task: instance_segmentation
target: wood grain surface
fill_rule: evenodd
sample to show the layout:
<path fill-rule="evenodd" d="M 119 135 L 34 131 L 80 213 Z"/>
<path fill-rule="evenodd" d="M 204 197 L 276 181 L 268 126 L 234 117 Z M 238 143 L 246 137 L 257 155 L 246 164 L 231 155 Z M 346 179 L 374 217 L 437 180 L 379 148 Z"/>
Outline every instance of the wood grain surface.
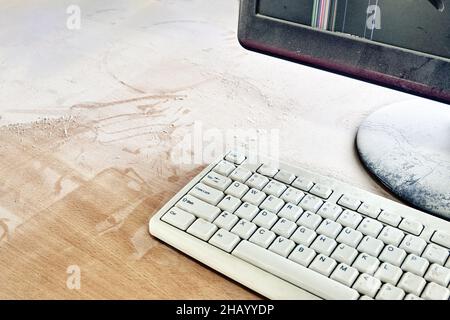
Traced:
<path fill-rule="evenodd" d="M 370 112 L 393 102 L 407 100 L 410 96 L 335 75 L 249 52 L 240 47 L 235 36 L 239 1 L 221 0 L 157 1 L 116 1 L 79 1 L 82 20 L 81 30 L 67 30 L 66 25 L 66 5 L 58 1 L 39 3 L 10 2 L 1 4 L 0 21 L 9 25 L 0 32 L 0 298 L 63 299 L 251 299 L 260 297 L 154 238 L 148 232 L 148 220 L 155 212 L 205 166 L 205 161 L 191 163 L 180 161 L 183 150 L 193 151 L 192 141 L 200 142 L 200 151 L 212 145 L 207 136 L 212 132 L 231 137 L 233 143 L 244 147 L 250 143 L 242 132 L 249 129 L 256 131 L 256 140 L 272 137 L 275 152 L 283 159 L 389 197 L 363 170 L 354 150 L 354 135 L 359 124 Z M 67 284 L 69 266 L 78 266 L 81 272 L 80 290 L 70 289 Z M 231 144 L 216 141 L 219 152 Z"/>
<path fill-rule="evenodd" d="M 2 152 L 0 157 L 2 232 L 0 294 L 1 298 L 99 298 L 104 299 L 141 298 L 255 298 L 252 294 L 150 236 L 148 232 L 148 219 L 185 184 L 203 168 L 199 165 L 194 168 L 172 167 L 167 156 L 169 150 L 165 149 L 173 143 L 169 133 L 156 131 L 155 135 L 161 135 L 158 145 L 142 146 L 162 149 L 152 152 L 152 156 L 129 166 L 121 165 L 119 153 L 129 153 L 137 157 L 139 150 L 118 150 L 111 153 L 108 142 L 98 140 L 98 132 L 93 127 L 95 123 L 102 130 L 107 130 L 108 126 L 98 125 L 110 119 L 81 122 L 73 118 L 54 121 L 43 121 L 27 126 L 3 128 L 0 135 Z M 81 271 L 81 289 L 70 291 L 66 285 L 67 267 L 77 265 Z M 88 157 L 106 156 L 105 162 L 110 164 L 112 158 L 118 162 L 93 173 Z M 156 115 L 160 109 L 156 106 L 149 108 L 155 112 L 151 117 L 153 121 L 164 120 L 165 114 Z M 169 120 L 163 127 L 176 130 L 177 126 Z M 161 145 L 165 135 L 168 141 Z M 142 111 L 146 118 L 149 111 Z M 155 127 L 149 122 L 148 128 Z M 99 165 L 97 159 L 93 165 Z"/>

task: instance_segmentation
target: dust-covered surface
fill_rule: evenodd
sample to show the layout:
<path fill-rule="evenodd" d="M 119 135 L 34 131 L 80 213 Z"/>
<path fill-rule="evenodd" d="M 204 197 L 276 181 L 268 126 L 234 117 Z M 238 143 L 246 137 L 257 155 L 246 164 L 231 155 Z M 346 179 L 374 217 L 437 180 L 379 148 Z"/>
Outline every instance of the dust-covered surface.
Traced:
<path fill-rule="evenodd" d="M 1 3 L 0 8 L 0 103 L 0 266 L 2 270 L 0 281 L 6 288 L 0 292 L 1 297 L 81 297 L 114 298 L 131 297 L 248 298 L 254 295 L 151 238 L 147 231 L 147 219 L 203 168 L 203 164 L 179 162 L 177 156 L 188 140 L 195 140 L 196 128 L 202 132 L 230 133 L 237 144 L 245 147 L 248 142 L 239 133 L 249 129 L 263 136 L 270 132 L 278 132 L 278 151 L 281 158 L 372 191 L 386 195 L 363 169 L 354 150 L 354 138 L 358 125 L 370 112 L 390 103 L 407 99 L 407 95 L 246 51 L 239 46 L 236 37 L 238 0 L 134 1 L 86 1 L 78 1 L 81 11 L 81 30 L 66 29 L 66 5 L 58 1 L 42 3 Z M 78 264 L 87 278 L 82 291 L 68 291 L 65 284 L 67 264 Z M 112 284 L 101 274 L 108 274 L 121 280 Z M 175 283 L 177 290 L 159 287 L 162 283 Z M 189 272 L 189 279 L 179 280 L 180 273 Z"/>
<path fill-rule="evenodd" d="M 369 170 L 374 174 L 391 190 L 401 198 L 419 209 L 450 220 L 450 112 L 447 105 L 423 102 L 419 103 L 412 101 L 390 106 L 373 114 L 364 122 L 358 134 L 358 149 Z"/>

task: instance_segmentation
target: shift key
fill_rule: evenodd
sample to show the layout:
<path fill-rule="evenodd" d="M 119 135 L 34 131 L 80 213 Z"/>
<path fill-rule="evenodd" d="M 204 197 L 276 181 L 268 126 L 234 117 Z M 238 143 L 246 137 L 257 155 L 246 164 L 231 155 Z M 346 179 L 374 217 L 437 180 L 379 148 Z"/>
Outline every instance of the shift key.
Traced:
<path fill-rule="evenodd" d="M 191 195 L 185 195 L 176 205 L 177 207 L 190 213 L 191 213 L 197 217 L 211 222 L 219 215 L 221 211 L 219 208 L 209 204 Z"/>

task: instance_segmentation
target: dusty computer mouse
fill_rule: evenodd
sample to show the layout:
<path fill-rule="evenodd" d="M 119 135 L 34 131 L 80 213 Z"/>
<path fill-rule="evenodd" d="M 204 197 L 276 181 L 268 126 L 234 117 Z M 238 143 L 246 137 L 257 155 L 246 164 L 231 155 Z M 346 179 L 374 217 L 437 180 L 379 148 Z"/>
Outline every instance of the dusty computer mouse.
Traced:
<path fill-rule="evenodd" d="M 414 99 L 385 107 L 371 114 L 360 127 L 357 137 L 357 149 L 364 164 L 372 174 L 378 178 L 387 188 L 404 201 L 419 209 L 444 218 L 450 221 L 450 106 L 443 104 L 423 99 Z"/>

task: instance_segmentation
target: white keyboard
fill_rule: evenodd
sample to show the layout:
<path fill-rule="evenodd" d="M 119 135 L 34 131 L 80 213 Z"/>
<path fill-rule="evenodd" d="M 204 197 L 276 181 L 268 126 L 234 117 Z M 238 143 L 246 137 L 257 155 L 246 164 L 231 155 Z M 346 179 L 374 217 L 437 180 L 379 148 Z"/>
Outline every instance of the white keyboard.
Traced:
<path fill-rule="evenodd" d="M 149 225 L 151 234 L 216 270 L 271 299 L 434 299 L 449 299 L 450 291 L 450 222 L 438 218 L 332 179 L 325 177 L 282 163 L 275 167 L 271 166 L 272 160 L 259 157 L 261 163 L 250 163 L 249 158 L 242 154 L 231 152 L 210 165 L 191 181 L 152 217 Z"/>

